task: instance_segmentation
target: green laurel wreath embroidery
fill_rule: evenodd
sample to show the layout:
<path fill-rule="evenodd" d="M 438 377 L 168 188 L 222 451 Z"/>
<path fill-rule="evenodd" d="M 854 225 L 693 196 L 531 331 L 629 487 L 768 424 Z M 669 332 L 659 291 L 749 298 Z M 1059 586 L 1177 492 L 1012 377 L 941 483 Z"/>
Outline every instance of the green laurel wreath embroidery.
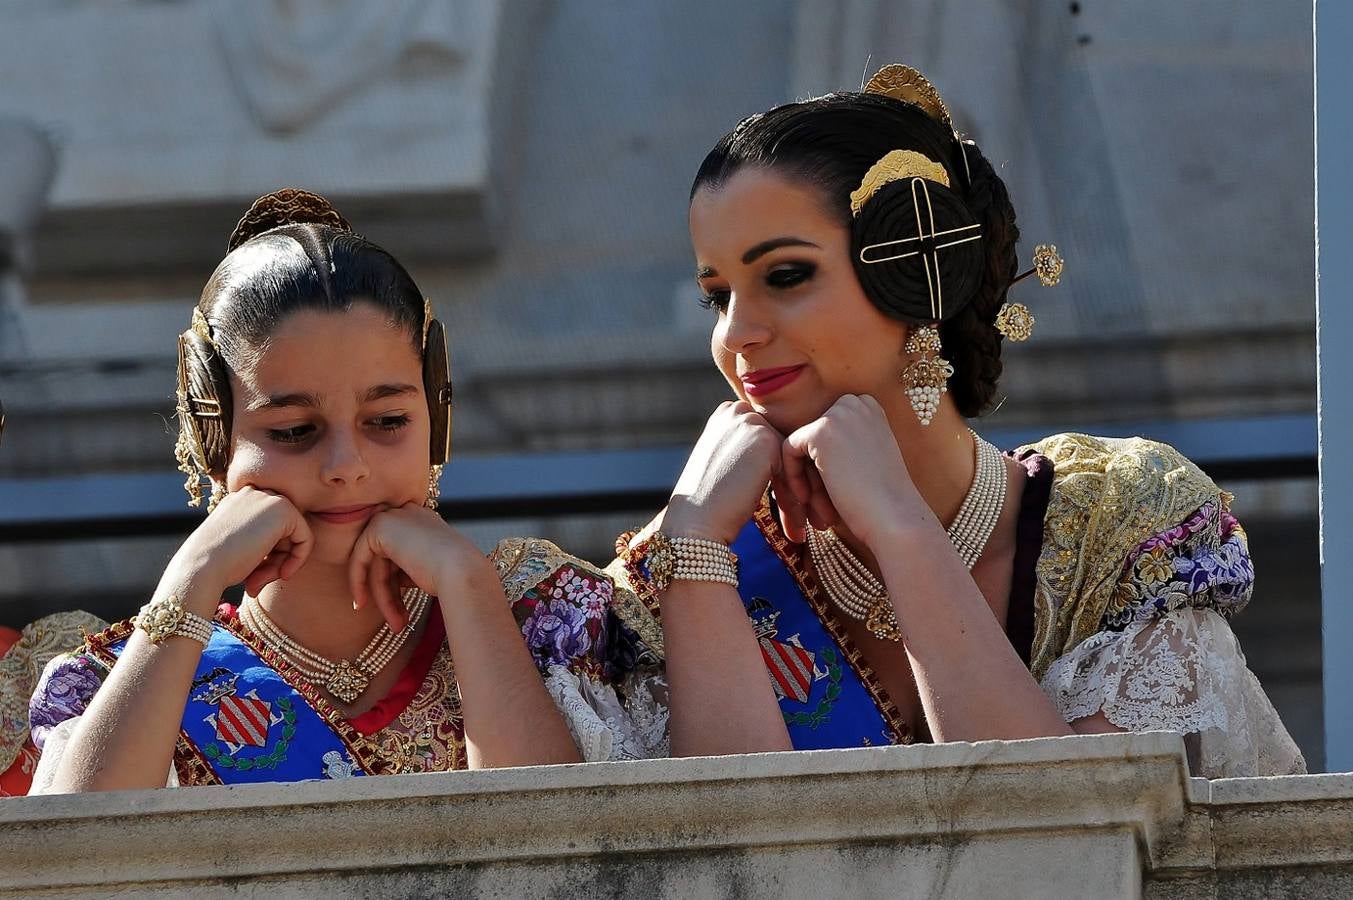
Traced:
<path fill-rule="evenodd" d="M 282 712 L 284 728 L 281 736 L 268 754 L 248 759 L 237 759 L 223 752 L 219 744 L 212 742 L 203 748 L 204 755 L 214 764 L 224 769 L 236 769 L 240 771 L 246 771 L 254 769 L 273 769 L 287 758 L 287 751 L 290 742 L 295 735 L 297 718 L 290 699 L 283 697 L 275 702 Z"/>
<path fill-rule="evenodd" d="M 833 706 L 841 691 L 842 666 L 835 650 L 829 647 L 821 651 L 821 659 L 827 665 L 828 683 L 824 695 L 814 710 L 810 712 L 781 712 L 787 726 L 803 725 L 815 729 L 827 720 Z"/>

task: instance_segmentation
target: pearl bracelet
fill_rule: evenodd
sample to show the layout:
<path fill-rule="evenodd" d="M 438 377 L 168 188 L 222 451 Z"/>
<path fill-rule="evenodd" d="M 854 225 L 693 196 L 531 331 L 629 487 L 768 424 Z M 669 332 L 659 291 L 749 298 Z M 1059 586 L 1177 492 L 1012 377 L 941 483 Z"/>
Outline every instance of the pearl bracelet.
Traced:
<path fill-rule="evenodd" d="M 211 620 L 185 609 L 178 597 L 172 594 L 166 598 L 148 603 L 142 607 L 133 620 L 135 626 L 145 632 L 151 643 L 157 645 L 172 636 L 183 636 L 199 642 L 205 647 L 210 641 L 213 629 Z"/>
<path fill-rule="evenodd" d="M 616 544 L 617 554 L 624 565 L 636 594 L 646 601 L 653 601 L 676 580 L 707 581 L 738 586 L 737 557 L 726 545 L 716 541 L 687 537 L 671 537 L 661 532 L 654 532 L 632 545 L 636 532 L 629 532 L 620 536 Z"/>
<path fill-rule="evenodd" d="M 736 557 L 726 545 L 714 541 L 685 537 L 676 537 L 669 539 L 675 554 L 675 563 L 672 574 L 672 580 L 678 579 L 720 582 L 736 587 L 738 583 Z"/>

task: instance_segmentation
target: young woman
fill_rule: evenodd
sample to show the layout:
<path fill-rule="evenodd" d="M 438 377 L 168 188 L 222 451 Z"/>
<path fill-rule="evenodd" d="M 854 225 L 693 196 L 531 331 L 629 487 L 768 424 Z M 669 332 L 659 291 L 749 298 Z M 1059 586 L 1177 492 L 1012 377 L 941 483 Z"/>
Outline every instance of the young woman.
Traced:
<path fill-rule="evenodd" d="M 134 619 L 111 627 L 48 666 L 29 708 L 34 741 L 42 751 L 35 793 L 316 778 L 574 761 L 580 755 L 550 693 L 565 701 L 578 673 L 601 668 L 606 628 L 579 586 L 599 577 L 544 542 L 507 541 L 488 559 L 434 511 L 439 472 L 449 453 L 451 388 L 443 332 L 410 276 L 388 253 L 357 235 L 327 202 L 313 194 L 288 189 L 259 199 L 239 224 L 225 257 L 204 290 L 179 347 L 179 458 L 195 501 L 205 480 L 213 487 L 208 516 L 172 557 L 150 601 Z M 223 590 L 242 582 L 245 597 L 238 607 L 221 603 Z"/>
<path fill-rule="evenodd" d="M 712 357 L 737 398 L 714 411 L 663 514 L 641 533 L 620 540 L 617 609 L 665 667 L 668 701 L 656 663 L 630 677 L 626 698 L 646 716 L 670 714 L 671 751 L 687 755 L 1161 729 L 1184 733 L 1196 773 L 1209 776 L 1299 773 L 1305 765 L 1243 657 L 1226 620 L 1249 600 L 1253 579 L 1244 533 L 1228 509 L 1230 497 L 1176 451 L 1157 443 L 1063 434 L 1003 455 L 968 428 L 996 397 L 1002 340 L 1027 338 L 1033 317 L 1006 296 L 1018 276 L 1016 216 L 1003 183 L 975 145 L 957 136 L 938 92 L 914 69 L 889 65 L 865 89 L 782 106 L 746 119 L 716 144 L 696 175 L 689 212 L 699 282 L 713 316 Z M 1052 284 L 1062 269 L 1054 248 L 1039 248 L 1037 275 Z"/>

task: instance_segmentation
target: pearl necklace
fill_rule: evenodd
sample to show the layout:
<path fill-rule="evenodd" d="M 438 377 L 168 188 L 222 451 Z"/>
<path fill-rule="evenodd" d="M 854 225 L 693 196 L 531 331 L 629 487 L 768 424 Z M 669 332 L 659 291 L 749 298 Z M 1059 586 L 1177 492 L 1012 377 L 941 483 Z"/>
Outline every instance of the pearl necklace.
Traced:
<path fill-rule="evenodd" d="M 381 626 L 355 660 L 343 659 L 335 662 L 308 649 L 283 632 L 254 599 L 246 598 L 239 610 L 241 620 L 306 680 L 313 685 L 321 686 L 330 694 L 345 704 L 350 704 L 363 694 L 372 679 L 384 669 L 407 641 L 430 604 L 429 594 L 412 587 L 404 592 L 403 601 L 409 615 L 408 625 L 398 632 L 392 632 L 387 623 Z"/>
<path fill-rule="evenodd" d="M 901 641 L 902 633 L 885 586 L 831 528 L 822 532 L 807 526 L 807 547 L 825 592 L 837 608 L 852 618 L 865 621 L 867 627 L 878 639 Z M 947 534 L 966 567 L 971 570 L 987 545 L 1003 509 L 1008 487 L 1003 456 L 995 447 L 971 431 L 974 437 L 976 462 L 974 480 Z"/>

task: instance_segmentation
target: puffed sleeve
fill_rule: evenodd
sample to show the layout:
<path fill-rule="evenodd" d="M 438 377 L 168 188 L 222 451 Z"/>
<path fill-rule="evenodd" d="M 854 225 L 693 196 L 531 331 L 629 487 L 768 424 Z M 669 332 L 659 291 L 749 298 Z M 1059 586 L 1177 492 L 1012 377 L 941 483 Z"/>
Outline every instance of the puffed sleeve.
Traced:
<path fill-rule="evenodd" d="M 621 760 L 666 755 L 665 695 L 660 705 L 653 697 L 653 685 L 635 677 L 647 652 L 639 635 L 617 613 L 617 592 L 611 576 L 543 539 L 513 539 L 503 540 L 491 554 L 525 642 L 585 761 Z"/>
<path fill-rule="evenodd" d="M 1208 502 L 1177 526 L 1151 536 L 1129 553 L 1099 629 L 1052 662 L 1040 683 L 1068 723 L 1100 713 L 1109 723 L 1128 731 L 1171 730 L 1185 735 L 1194 774 L 1210 778 L 1304 773 L 1305 761 L 1246 661 L 1228 620 L 1249 601 L 1255 580 L 1244 531 L 1221 502 Z"/>

